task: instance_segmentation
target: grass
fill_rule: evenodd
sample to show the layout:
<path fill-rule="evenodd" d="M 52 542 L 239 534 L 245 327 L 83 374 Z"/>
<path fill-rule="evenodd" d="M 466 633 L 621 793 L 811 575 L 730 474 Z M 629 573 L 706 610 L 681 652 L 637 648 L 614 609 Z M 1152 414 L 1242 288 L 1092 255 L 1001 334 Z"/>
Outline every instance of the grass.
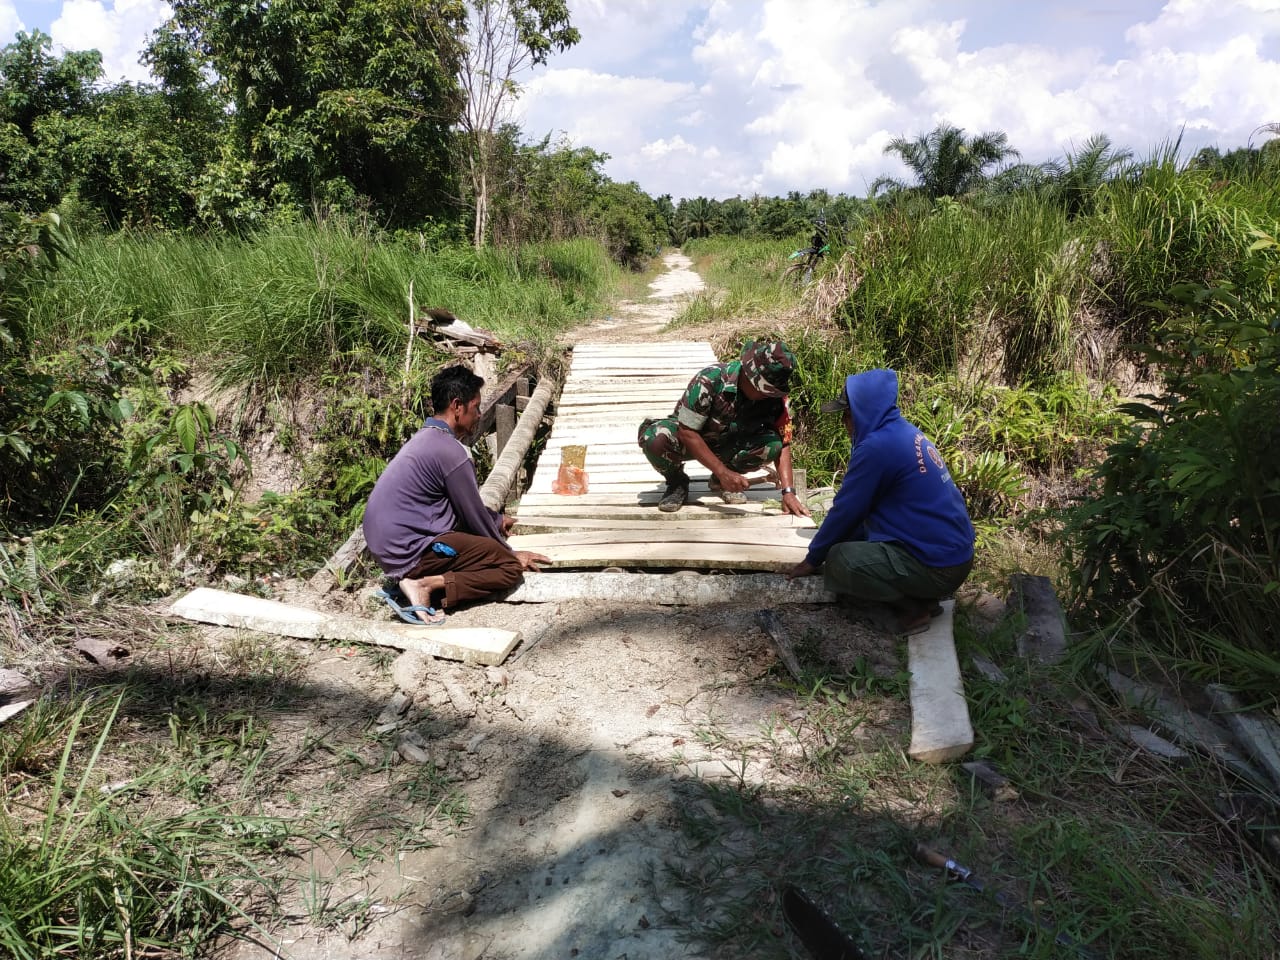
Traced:
<path fill-rule="evenodd" d="M 472 326 L 489 329 L 504 340 L 542 342 L 599 309 L 620 275 L 598 244 L 584 240 L 529 246 L 516 251 L 462 248 L 422 249 L 382 238 L 358 221 L 332 220 L 271 228 L 242 240 L 224 237 L 122 233 L 87 239 L 31 303 L 31 327 L 39 348 L 76 340 L 106 340 L 146 353 L 160 351 L 177 355 L 198 366 L 212 366 L 223 385 L 281 387 L 329 368 L 334 357 L 368 347 L 391 358 L 403 358 L 410 284 L 419 308 L 444 307 Z"/>
<path fill-rule="evenodd" d="M 214 646 L 191 631 L 172 632 L 146 613 L 116 606 L 98 623 L 84 617 L 74 629 L 128 643 L 133 666 L 104 678 L 75 672 L 6 724 L 0 754 L 0 953 L 17 958 L 179 956 L 209 956 L 230 936 L 272 941 L 273 929 L 306 910 L 319 926 L 356 934 L 376 913 L 374 900 L 336 892 L 340 877 L 327 877 L 308 908 L 304 904 L 311 853 L 323 850 L 358 867 L 432 844 L 467 820 L 468 808 L 451 781 L 435 768 L 389 767 L 390 744 L 383 738 L 368 739 L 360 722 L 321 723 L 298 716 L 333 695 L 307 678 L 307 661 L 293 644 L 240 633 Z M 50 625 L 40 644 L 54 645 L 56 629 Z M 376 713 L 376 705 L 352 703 L 353 711 Z M 355 779 L 360 770 L 379 783 Z"/>
<path fill-rule="evenodd" d="M 968 675 L 966 685 L 980 755 L 1009 778 L 1020 796 L 1000 803 L 989 798 L 959 767 L 914 765 L 902 754 L 900 735 L 863 721 L 892 707 L 906 692 L 893 677 L 869 684 L 858 674 L 820 677 L 800 700 L 802 716 L 735 744 L 721 732 L 706 732 L 725 750 L 756 759 L 757 779 L 739 784 L 732 779 L 690 783 L 683 804 L 688 867 L 673 867 L 669 879 L 690 897 L 689 915 L 701 918 L 697 932 L 717 944 L 713 956 L 790 957 L 796 955 L 781 912 L 781 892 L 796 885 L 829 910 L 870 956 L 953 957 L 1267 957 L 1280 936 L 1280 870 L 1247 844 L 1213 807 L 1215 791 L 1233 789 L 1231 779 L 1205 760 L 1178 768 L 1133 751 L 1116 738 L 1094 736 L 1085 711 L 1100 724 L 1142 721 L 1070 670 L 1027 667 L 1001 685 Z M 915 858 L 918 842 L 954 858 L 1035 918 L 947 879 Z M 999 634 L 980 639 L 961 619 L 958 634 L 961 655 L 1011 642 Z"/>

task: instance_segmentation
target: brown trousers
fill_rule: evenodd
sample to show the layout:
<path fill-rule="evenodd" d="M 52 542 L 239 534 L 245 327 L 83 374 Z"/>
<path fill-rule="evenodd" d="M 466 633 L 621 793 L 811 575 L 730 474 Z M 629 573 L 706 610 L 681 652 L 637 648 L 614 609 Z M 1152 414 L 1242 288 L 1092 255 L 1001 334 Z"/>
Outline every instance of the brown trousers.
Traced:
<path fill-rule="evenodd" d="M 455 557 L 445 557 L 428 548 L 410 573 L 406 575 L 406 579 L 418 579 L 428 576 L 443 575 L 445 582 L 443 608 L 452 608 L 459 604 L 486 597 L 493 593 L 513 588 L 522 578 L 523 571 L 520 562 L 508 547 L 488 537 L 459 532 L 451 532 L 435 538 L 458 551 Z"/>

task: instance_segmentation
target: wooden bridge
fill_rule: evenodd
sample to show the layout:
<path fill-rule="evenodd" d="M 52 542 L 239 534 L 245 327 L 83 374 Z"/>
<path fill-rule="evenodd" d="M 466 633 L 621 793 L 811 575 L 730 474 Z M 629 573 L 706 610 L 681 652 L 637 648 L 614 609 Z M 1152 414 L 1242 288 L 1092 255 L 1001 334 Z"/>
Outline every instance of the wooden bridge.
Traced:
<path fill-rule="evenodd" d="M 677 513 L 662 513 L 656 508 L 666 484 L 644 457 L 637 443 L 638 426 L 645 417 L 669 417 L 693 374 L 718 361 L 707 342 L 656 341 L 651 343 L 581 343 L 574 349 L 570 371 L 556 405 L 557 416 L 529 488 L 519 502 L 513 548 L 537 551 L 551 557 L 556 568 L 642 567 L 780 570 L 803 559 L 816 527 L 810 519 L 783 514 L 777 488 L 760 473 L 751 477 L 761 482 L 748 491 L 746 504 L 730 505 L 708 491 L 709 472 L 694 460 L 685 465 L 691 478 L 690 501 Z M 585 445 L 589 492 L 579 495 L 559 495 L 551 491 L 565 446 Z"/>

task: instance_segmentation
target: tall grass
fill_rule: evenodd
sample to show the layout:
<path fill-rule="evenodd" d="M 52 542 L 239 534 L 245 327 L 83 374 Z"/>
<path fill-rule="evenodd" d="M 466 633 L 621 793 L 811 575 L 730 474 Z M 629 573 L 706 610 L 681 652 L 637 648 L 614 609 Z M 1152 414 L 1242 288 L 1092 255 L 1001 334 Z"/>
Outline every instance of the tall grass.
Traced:
<path fill-rule="evenodd" d="M 1059 207 L 1032 194 L 991 209 L 976 209 L 954 202 L 943 203 L 923 216 L 913 207 L 890 210 L 851 243 L 849 255 L 860 281 L 843 305 L 839 320 L 853 332 L 861 350 L 875 354 L 887 365 L 939 373 L 954 370 L 981 377 L 993 370 L 1010 382 L 1071 368 L 1069 321 L 1090 291 L 1086 279 L 1090 257 L 1081 254 L 1079 233 Z"/>
<path fill-rule="evenodd" d="M 680 318 L 680 323 L 701 322 L 730 318 L 765 316 L 794 309 L 797 299 L 796 289 L 781 282 L 791 251 L 807 244 L 807 240 L 797 238 L 791 242 L 715 236 L 686 242 L 683 249 L 694 261 L 695 267 L 711 288 L 697 297 Z"/>
<path fill-rule="evenodd" d="M 242 905 L 251 901 L 255 890 L 270 892 L 273 885 L 253 860 L 282 851 L 295 832 L 279 818 L 243 815 L 222 804 L 200 804 L 163 811 L 133 798 L 156 780 L 156 770 L 134 778 L 126 789 L 100 791 L 98 766 L 121 704 L 119 698 L 104 712 L 87 700 L 65 723 L 66 739 L 42 807 L 31 808 L 30 782 L 7 789 L 0 821 L 0 952 L 20 960 L 50 957 L 93 958 L 156 955 L 194 955 L 236 920 L 249 921 Z M 100 722 L 100 729 L 86 758 L 78 738 L 91 722 Z M 12 783 L 14 754 L 5 750 L 0 771 Z"/>
<path fill-rule="evenodd" d="M 1172 152 L 1164 152 L 1143 166 L 1135 178 L 1113 182 L 1102 192 L 1096 213 L 1084 224 L 1090 237 L 1102 246 L 1109 270 L 1103 280 L 1108 292 L 1124 312 L 1146 321 L 1154 318 L 1151 302 L 1165 299 L 1176 284 L 1237 281 L 1251 241 L 1250 230 L 1257 226 L 1272 232 L 1280 214 L 1280 192 L 1274 183 L 1258 179 L 1219 181 L 1209 171 L 1181 168 Z"/>
<path fill-rule="evenodd" d="M 423 250 L 384 238 L 353 221 L 333 220 L 272 227 L 244 239 L 128 233 L 94 238 L 80 244 L 67 264 L 31 303 L 35 336 L 50 349 L 60 341 L 111 337 L 209 363 L 224 384 L 280 383 L 330 367 L 332 356 L 364 348 L 391 355 L 403 352 L 411 282 L 418 306 L 445 308 L 469 324 L 489 329 L 502 338 L 544 340 L 589 315 L 610 291 L 618 272 L 598 243 L 582 240 L 532 246 L 517 251 L 462 248 Z"/>

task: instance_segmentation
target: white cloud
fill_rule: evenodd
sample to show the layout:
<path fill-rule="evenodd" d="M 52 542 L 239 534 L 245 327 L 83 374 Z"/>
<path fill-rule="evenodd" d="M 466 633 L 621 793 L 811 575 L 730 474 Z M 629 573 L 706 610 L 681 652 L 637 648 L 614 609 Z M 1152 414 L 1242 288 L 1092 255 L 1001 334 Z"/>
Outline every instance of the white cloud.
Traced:
<path fill-rule="evenodd" d="M 6 45 L 11 42 L 18 32 L 27 30 L 12 1 L 13 0 L 0 0 L 0 38 L 3 38 L 0 45 Z"/>
<path fill-rule="evenodd" d="M 670 140 L 662 139 L 644 144 L 641 148 L 641 154 L 648 159 L 653 160 L 665 158 L 674 153 L 696 154 L 698 149 L 677 135 Z"/>
<path fill-rule="evenodd" d="M 1242 146 L 1259 124 L 1280 121 L 1273 91 L 1280 89 L 1280 0 L 1112 0 L 1093 9 L 1058 0 L 1001 14 L 983 0 L 569 0 L 582 41 L 530 75 L 515 110 L 529 139 L 558 134 L 611 155 L 605 171 L 617 180 L 635 180 L 651 194 L 724 197 L 816 188 L 859 193 L 879 175 L 904 176 L 900 160 L 882 151 L 892 137 L 918 137 L 945 120 L 973 133 L 999 129 L 1030 163 L 1054 158 L 1098 132 L 1140 156 L 1183 133 L 1183 148 Z M 162 0 L 66 0 L 50 32 L 65 49 L 101 49 L 109 78 L 146 79 L 136 59 L 147 35 L 169 12 Z M 0 26 L 18 20 L 14 0 L 0 0 Z"/>
<path fill-rule="evenodd" d="M 123 81 L 145 82 L 151 79 L 147 69 L 138 62 L 140 54 L 153 30 L 162 24 L 172 14 L 169 5 L 161 0 L 117 0 L 109 5 L 97 0 L 65 0 L 61 14 L 52 22 L 49 32 L 56 45 L 68 50 L 96 49 L 102 54 L 105 79 L 109 82 Z"/>

